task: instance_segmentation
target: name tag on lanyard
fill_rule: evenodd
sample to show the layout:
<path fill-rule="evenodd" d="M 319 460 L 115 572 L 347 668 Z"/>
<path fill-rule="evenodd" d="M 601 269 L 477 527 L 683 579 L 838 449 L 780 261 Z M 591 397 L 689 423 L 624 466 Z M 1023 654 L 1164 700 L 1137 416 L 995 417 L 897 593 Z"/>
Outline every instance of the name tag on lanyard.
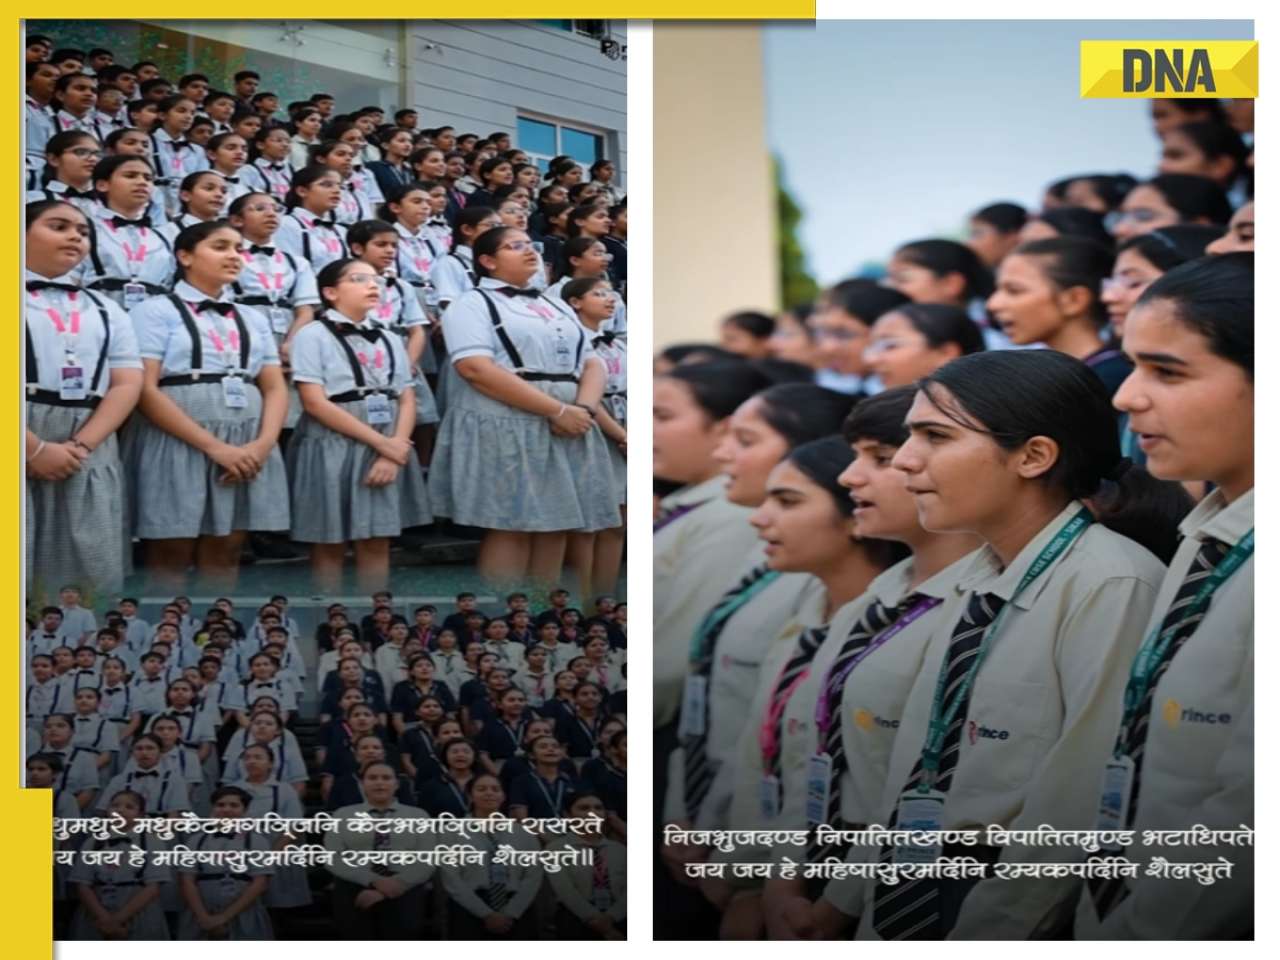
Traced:
<path fill-rule="evenodd" d="M 134 282 L 126 282 L 123 288 L 123 292 L 124 308 L 128 311 L 141 304 L 148 296 L 146 288 L 142 283 Z"/>
<path fill-rule="evenodd" d="M 779 816 L 781 807 L 781 784 L 779 778 L 775 776 L 763 776 L 760 783 L 760 806 L 763 816 L 771 820 Z"/>
<path fill-rule="evenodd" d="M 1126 829 L 1134 779 L 1135 766 L 1131 757 L 1127 756 L 1112 757 L 1107 763 L 1104 772 L 1097 819 L 1097 829 L 1101 831 L 1118 831 Z"/>
<path fill-rule="evenodd" d="M 897 826 L 898 830 L 926 833 L 941 831 L 945 794 L 935 790 L 922 793 L 912 788 L 903 794 L 899 799 Z M 894 852 L 894 862 L 902 864 L 927 864 L 936 862 L 942 856 L 942 844 L 940 840 L 932 842 L 927 838 L 921 837 L 920 842 L 896 845 Z"/>
<path fill-rule="evenodd" d="M 61 336 L 64 349 L 64 365 L 60 368 L 59 379 L 59 397 L 64 400 L 81 400 L 87 397 L 84 369 L 79 363 L 76 352 L 76 342 L 81 326 L 81 313 L 73 301 L 65 319 L 59 311 L 49 306 L 46 311 L 51 321 Z M 74 301 L 76 294 L 72 293 L 68 297 Z"/>
<path fill-rule="evenodd" d="M 373 393 L 365 397 L 367 418 L 370 425 L 383 425 L 392 423 L 392 410 L 389 398 L 385 394 Z"/>
<path fill-rule="evenodd" d="M 288 308 L 272 305 L 267 310 L 272 330 L 275 333 L 287 334 L 292 321 L 292 313 Z"/>
<path fill-rule="evenodd" d="M 707 699 L 707 678 L 702 676 L 689 676 L 685 681 L 678 733 L 680 737 L 693 736 L 705 736 L 707 728 L 706 721 Z"/>
<path fill-rule="evenodd" d="M 240 375 L 227 375 L 222 379 L 223 396 L 226 407 L 233 409 L 241 409 L 248 406 L 245 380 Z"/>
<path fill-rule="evenodd" d="M 831 792 L 832 766 L 831 757 L 825 754 L 814 754 L 809 758 L 806 776 L 806 817 L 810 824 L 821 824 L 827 822 L 827 813 Z"/>

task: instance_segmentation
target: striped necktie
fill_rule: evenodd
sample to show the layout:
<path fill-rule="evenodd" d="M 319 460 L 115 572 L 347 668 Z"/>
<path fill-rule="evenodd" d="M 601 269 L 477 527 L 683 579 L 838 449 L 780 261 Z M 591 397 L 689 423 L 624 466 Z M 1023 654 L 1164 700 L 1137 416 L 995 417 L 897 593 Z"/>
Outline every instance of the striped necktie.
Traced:
<path fill-rule="evenodd" d="M 946 934 L 941 917 L 941 880 L 931 877 L 901 879 L 897 884 L 876 883 L 873 900 L 873 927 L 883 940 L 919 939 L 943 939 Z M 941 713 L 944 717 L 960 695 L 986 632 L 1006 601 L 995 594 L 974 593 L 949 642 L 945 667 L 945 681 Z M 943 793 L 948 792 L 957 762 L 968 708 L 967 694 L 947 729 L 933 788 Z M 924 780 L 922 757 L 917 760 L 901 794 L 916 789 Z M 894 858 L 894 846 L 886 845 L 881 848 L 880 863 L 891 863 Z M 887 827 L 891 830 L 898 824 L 896 804 Z"/>
<path fill-rule="evenodd" d="M 784 666 L 773 692 L 766 717 L 772 725 L 772 737 L 776 748 L 771 755 L 766 755 L 763 772 L 765 777 L 778 777 L 778 805 L 781 810 L 783 798 L 783 788 L 779 774 L 781 763 L 785 708 L 790 697 L 809 674 L 813 659 L 828 635 L 829 624 L 805 629 L 799 639 L 796 651 Z"/>
<path fill-rule="evenodd" d="M 849 769 L 843 741 L 842 707 L 844 690 L 848 680 L 846 676 L 832 684 L 827 694 L 831 723 L 822 746 L 831 761 L 828 803 L 823 822 L 836 831 L 844 831 L 850 828 L 841 815 L 841 776 Z M 893 624 L 921 598 L 922 594 L 911 594 L 895 606 L 889 607 L 877 599 L 849 632 L 831 667 L 830 677 L 841 678 L 852 662 L 862 655 L 874 638 Z M 820 845 L 813 830 L 807 850 L 807 862 L 819 863 L 833 857 L 843 861 L 849 844 L 834 842 Z"/>
<path fill-rule="evenodd" d="M 765 564 L 760 564 L 747 573 L 720 601 L 699 625 L 694 642 L 698 657 L 693 666 L 693 675 L 709 678 L 714 661 L 715 647 L 731 616 L 780 576 Z M 707 753 L 711 711 L 708 706 L 701 728 L 703 733 L 686 737 L 683 745 L 685 762 L 685 785 L 684 792 L 687 818 L 695 820 L 708 792 L 714 775 Z"/>
<path fill-rule="evenodd" d="M 1213 538 L 1206 538 L 1202 543 L 1185 577 L 1161 622 L 1159 632 L 1174 629 L 1173 636 L 1160 660 L 1153 669 L 1150 681 L 1131 727 L 1120 732 L 1116 746 L 1118 753 L 1129 757 L 1133 760 L 1133 780 L 1126 820 L 1131 825 L 1136 814 L 1145 747 L 1155 689 L 1179 650 L 1194 633 L 1208 609 L 1190 610 L 1194 599 L 1206 580 L 1229 551 L 1228 545 Z M 1103 919 L 1128 896 L 1129 891 L 1123 877 L 1093 877 L 1087 879 L 1087 885 L 1099 918 Z M 1113 851 L 1102 851 L 1089 856 L 1090 861 L 1113 855 Z"/>

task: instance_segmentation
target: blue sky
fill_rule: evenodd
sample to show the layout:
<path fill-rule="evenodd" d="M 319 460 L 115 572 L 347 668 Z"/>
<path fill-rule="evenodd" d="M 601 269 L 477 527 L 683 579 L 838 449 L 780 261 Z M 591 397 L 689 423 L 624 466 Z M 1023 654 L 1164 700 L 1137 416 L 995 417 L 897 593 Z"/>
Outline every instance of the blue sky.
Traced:
<path fill-rule="evenodd" d="M 1082 100 L 1078 97 L 1078 41 L 1085 39 L 1246 39 L 1254 37 L 1252 21 L 822 21 L 814 25 L 771 25 L 765 29 L 765 74 L 770 146 L 783 160 L 788 187 L 806 215 L 800 230 L 810 270 L 823 285 L 836 282 L 869 261 L 884 261 L 897 244 L 929 236 L 959 236 L 968 212 L 995 200 L 1010 200 L 1034 207 L 1046 183 L 1074 173 L 1127 171 L 1140 176 L 1152 173 L 1159 153 L 1144 101 Z"/>

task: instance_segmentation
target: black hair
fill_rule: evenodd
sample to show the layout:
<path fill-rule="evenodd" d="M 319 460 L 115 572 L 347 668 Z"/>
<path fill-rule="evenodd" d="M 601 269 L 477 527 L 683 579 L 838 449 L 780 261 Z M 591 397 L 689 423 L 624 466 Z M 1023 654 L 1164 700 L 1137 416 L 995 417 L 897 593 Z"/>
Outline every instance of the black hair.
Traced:
<path fill-rule="evenodd" d="M 595 213 L 599 208 L 593 203 L 577 206 L 572 209 L 567 219 L 567 232 L 570 237 L 576 237 L 582 234 L 581 228 L 578 221 L 586 218 Z"/>
<path fill-rule="evenodd" d="M 997 202 L 983 207 L 973 213 L 970 219 L 987 224 L 1003 234 L 1016 233 L 1024 226 L 1028 218 L 1027 209 L 1018 204 L 1010 202 Z"/>
<path fill-rule="evenodd" d="M 698 363 L 722 361 L 731 362 L 746 362 L 743 358 L 715 344 L 703 343 L 682 343 L 667 346 L 659 353 L 659 359 L 669 362 L 678 366 L 688 363 Z"/>
<path fill-rule="evenodd" d="M 273 98 L 278 99 L 278 95 L 276 93 L 268 91 L 255 93 L 250 99 L 250 103 L 255 105 L 268 98 Z"/>
<path fill-rule="evenodd" d="M 1132 175 L 1125 173 L 1115 173 L 1111 174 L 1095 173 L 1074 177 L 1067 181 L 1067 185 L 1077 182 L 1086 182 L 1092 190 L 1102 201 L 1108 212 L 1119 208 L 1125 196 L 1138 182 Z"/>
<path fill-rule="evenodd" d="M 559 253 L 553 268 L 553 277 L 555 281 L 572 275 L 573 268 L 571 258 L 580 257 L 597 244 L 604 245 L 600 238 L 582 235 L 572 237 L 560 245 Z"/>
<path fill-rule="evenodd" d="M 1225 156 L 1231 159 L 1235 165 L 1235 174 L 1243 169 L 1249 150 L 1238 132 L 1225 123 L 1198 121 L 1181 125 L 1175 129 L 1184 135 L 1210 160 Z"/>
<path fill-rule="evenodd" d="M 831 305 L 856 318 L 869 327 L 884 313 L 910 301 L 905 295 L 871 280 L 858 278 L 841 281 L 825 291 L 824 297 Z"/>
<path fill-rule="evenodd" d="M 347 237 L 349 248 L 357 244 L 364 246 L 375 237 L 382 234 L 389 233 L 398 235 L 394 227 L 384 220 L 379 219 L 375 220 L 364 220 L 356 222 L 348 228 Z"/>
<path fill-rule="evenodd" d="M 86 59 L 85 51 L 77 48 L 60 48 L 51 52 L 50 62 L 57 63 L 62 60 L 75 59 L 84 62 Z"/>
<path fill-rule="evenodd" d="M 25 205 L 24 212 L 25 229 L 29 229 L 46 213 L 55 207 L 62 206 L 72 210 L 88 223 L 89 221 L 88 215 L 67 200 L 58 199 L 33 201 Z"/>
<path fill-rule="evenodd" d="M 771 386 L 770 381 L 758 368 L 744 361 L 716 362 L 680 366 L 663 376 L 683 383 L 689 389 L 696 403 L 709 418 L 718 422 L 728 417 L 747 399 Z"/>
<path fill-rule="evenodd" d="M 601 282 L 608 283 L 610 278 L 604 274 L 573 279 L 566 283 L 561 289 L 560 298 L 566 302 L 584 297 L 596 286 Z"/>
<path fill-rule="evenodd" d="M 732 313 L 725 317 L 721 322 L 722 326 L 732 326 L 737 327 L 756 339 L 767 339 L 774 333 L 775 321 L 772 316 L 758 311 L 745 310 Z"/>
<path fill-rule="evenodd" d="M 57 70 L 57 65 L 48 61 L 35 61 L 25 63 L 25 79 L 29 81 L 33 78 L 40 69 L 46 67 Z"/>
<path fill-rule="evenodd" d="M 869 397 L 856 404 L 840 428 L 844 440 L 851 445 L 860 440 L 868 440 L 895 447 L 902 446 L 910 435 L 904 422 L 918 389 L 913 385 L 906 385 L 888 389 Z"/>
<path fill-rule="evenodd" d="M 228 216 L 237 216 L 241 215 L 245 207 L 251 199 L 255 197 L 264 196 L 274 200 L 274 196 L 264 191 L 253 190 L 236 198 L 230 205 L 227 212 Z"/>
<path fill-rule="evenodd" d="M 1155 189 L 1178 214 L 1182 222 L 1189 222 L 1205 218 L 1215 224 L 1227 224 L 1232 213 L 1232 208 L 1224 189 L 1210 178 L 1189 174 L 1161 174 L 1139 185 Z"/>
<path fill-rule="evenodd" d="M 509 227 L 501 226 L 487 231 L 478 238 L 473 245 L 473 263 L 475 272 L 478 277 L 486 277 L 490 275 L 488 270 L 480 263 L 480 256 L 496 256 L 498 250 L 508 233 L 515 232 L 521 232 Z"/>
<path fill-rule="evenodd" d="M 208 127 L 213 128 L 214 124 L 213 120 L 204 116 L 198 116 L 193 119 L 192 123 L 188 129 L 188 133 L 198 127 Z"/>
<path fill-rule="evenodd" d="M 354 258 L 342 258 L 328 264 L 322 268 L 316 278 L 317 290 L 324 306 L 331 309 L 334 305 L 326 299 L 323 291 L 327 287 L 336 287 L 348 267 L 362 262 Z"/>
<path fill-rule="evenodd" d="M 896 307 L 890 312 L 904 316 L 915 330 L 924 337 L 929 347 L 936 348 L 949 344 L 954 344 L 960 347 L 962 355 L 979 352 L 985 349 L 985 342 L 981 330 L 963 309 L 951 305 L 913 302 Z"/>
<path fill-rule="evenodd" d="M 37 752 L 26 759 L 25 765 L 28 769 L 32 764 L 40 763 L 49 767 L 50 771 L 56 775 L 61 773 L 64 768 L 64 762 L 61 755 L 53 753 Z"/>
<path fill-rule="evenodd" d="M 253 70 L 242 70 L 235 73 L 233 77 L 233 82 L 238 83 L 246 79 L 262 79 L 259 73 Z"/>
<path fill-rule="evenodd" d="M 190 98 L 182 94 L 172 94 L 156 102 L 157 109 L 160 114 L 166 114 L 171 111 L 174 107 L 183 102 L 193 103 Z M 162 82 L 168 83 L 160 78 L 156 78 L 155 80 L 146 82 L 149 84 L 154 84 Z"/>
<path fill-rule="evenodd" d="M 295 172 L 291 180 L 290 187 L 285 199 L 286 208 L 291 209 L 301 205 L 301 199 L 297 191 L 303 187 L 309 187 L 320 179 L 328 175 L 338 175 L 332 169 L 313 163 Z"/>
<path fill-rule="evenodd" d="M 966 283 L 962 295 L 964 299 L 989 296 L 993 287 L 991 274 L 971 248 L 959 242 L 943 239 L 925 239 L 910 242 L 899 247 L 895 252 L 896 256 L 916 266 L 922 267 L 940 278 L 951 273 L 959 273 Z"/>
<path fill-rule="evenodd" d="M 1213 353 L 1244 369 L 1252 382 L 1254 371 L 1254 254 L 1250 252 L 1235 252 L 1212 256 L 1207 256 L 1173 268 L 1152 283 L 1138 299 L 1135 308 L 1160 300 L 1171 302 L 1180 321 L 1207 339 Z"/>
<path fill-rule="evenodd" d="M 1110 276 L 1115 256 L 1105 247 L 1091 240 L 1072 235 L 1027 242 L 1014 249 L 1013 254 L 1037 257 L 1042 273 L 1060 292 L 1075 287 L 1086 287 L 1092 295 L 1089 311 L 1095 323 L 1100 327 L 1107 321 L 1107 309 L 1101 298 L 1102 281 Z"/>
<path fill-rule="evenodd" d="M 239 799 L 243 807 L 247 810 L 252 801 L 252 796 L 243 788 L 227 785 L 215 789 L 211 795 L 210 800 L 211 804 L 215 804 L 222 799 L 228 797 L 235 797 Z"/>
<path fill-rule="evenodd" d="M 460 246 L 468 246 L 468 241 L 461 231 L 464 226 L 473 228 L 485 220 L 496 215 L 496 211 L 491 208 L 483 206 L 467 206 L 457 214 L 453 227 L 452 236 L 452 244 L 455 249 Z"/>
<path fill-rule="evenodd" d="M 193 191 L 202 178 L 206 176 L 212 176 L 216 177 L 221 181 L 222 175 L 210 169 L 193 172 L 184 177 L 179 186 L 179 194 Z M 181 213 L 188 213 L 187 200 L 180 200 L 179 209 Z M 217 220 L 208 222 L 219 222 Z"/>
<path fill-rule="evenodd" d="M 162 86 L 172 89 L 172 83 L 164 78 L 158 76 L 141 82 L 138 87 L 139 95 L 146 98 L 150 91 Z M 176 95 L 170 94 L 157 103 L 159 104 L 171 100 L 188 100 L 190 99 L 182 95 Z"/>
<path fill-rule="evenodd" d="M 1112 245 L 1113 240 L 1105 225 L 1105 215 L 1084 207 L 1065 206 L 1048 209 L 1037 215 L 1037 219 L 1053 227 L 1059 236 L 1069 236 L 1082 237 L 1108 248 Z"/>
<path fill-rule="evenodd" d="M 855 402 L 853 397 L 808 383 L 783 383 L 769 387 L 755 396 L 760 402 L 760 415 L 769 427 L 783 437 L 790 449 L 837 432 Z"/>
<path fill-rule="evenodd" d="M 56 606 L 46 606 L 41 609 L 41 617 L 51 614 L 57 614 L 61 619 L 63 616 L 62 610 Z"/>
<path fill-rule="evenodd" d="M 1201 224 L 1181 224 L 1161 228 L 1130 238 L 1119 246 L 1118 252 L 1133 251 L 1163 272 L 1204 256 L 1206 246 L 1221 237 L 1224 232 L 1221 227 Z"/>
<path fill-rule="evenodd" d="M 1166 104 L 1176 109 L 1184 115 L 1198 115 L 1210 122 L 1226 125 L 1228 121 L 1223 105 L 1219 100 L 1211 98 L 1160 98 Z"/>
<path fill-rule="evenodd" d="M 1061 352 L 1044 349 L 988 351 L 955 359 L 919 381 L 919 388 L 942 413 L 963 427 L 985 434 L 1002 450 L 1013 451 L 1035 436 L 1046 436 L 1058 444 L 1058 460 L 1038 479 L 1046 486 L 1059 489 L 1070 499 L 1091 498 L 1093 513 L 1101 523 L 1135 540 L 1154 552 L 1164 549 L 1176 536 L 1176 528 L 1186 511 L 1159 512 L 1153 508 L 1170 505 L 1168 494 L 1146 470 L 1122 459 L 1116 417 L 1108 389 L 1084 362 Z M 942 398 L 938 386 L 950 395 Z"/>

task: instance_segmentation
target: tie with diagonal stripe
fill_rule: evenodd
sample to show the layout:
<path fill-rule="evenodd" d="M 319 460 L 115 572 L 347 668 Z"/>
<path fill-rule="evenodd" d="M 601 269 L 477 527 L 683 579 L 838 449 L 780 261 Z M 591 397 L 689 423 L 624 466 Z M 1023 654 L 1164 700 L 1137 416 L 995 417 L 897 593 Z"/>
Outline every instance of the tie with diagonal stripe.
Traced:
<path fill-rule="evenodd" d="M 695 636 L 696 658 L 693 665 L 693 676 L 709 677 L 714 661 L 716 644 L 732 615 L 780 576 L 765 564 L 760 564 L 748 572 L 721 600 L 702 621 Z M 695 821 L 709 790 L 714 774 L 707 752 L 710 712 L 709 707 L 700 728 L 702 733 L 685 737 L 683 742 L 685 775 L 684 794 L 687 818 Z"/>
<path fill-rule="evenodd" d="M 879 600 L 875 601 L 849 632 L 834 661 L 829 674 L 834 679 L 826 692 L 832 722 L 821 745 L 831 762 L 829 794 L 824 822 L 837 832 L 849 828 L 841 815 L 841 777 L 849 768 L 844 746 L 842 716 L 843 695 L 847 680 L 846 672 L 851 664 L 862 655 L 874 638 L 897 621 L 923 595 L 911 594 L 895 606 L 889 607 Z M 806 854 L 807 862 L 820 863 L 832 857 L 843 860 L 848 848 L 847 844 L 835 842 L 820 844 L 813 829 Z"/>
<path fill-rule="evenodd" d="M 766 777 L 777 777 L 780 767 L 785 708 L 788 700 L 809 673 L 814 657 L 828 635 L 829 625 L 806 628 L 802 633 L 795 652 L 784 666 L 773 692 L 767 715 L 772 727 L 772 739 L 777 748 L 765 757 L 763 773 Z M 778 797 L 779 809 L 782 802 L 782 788 L 779 782 Z"/>
<path fill-rule="evenodd" d="M 1006 601 L 995 594 L 974 593 L 953 633 L 947 650 L 941 716 L 946 716 L 963 690 L 967 701 L 960 703 L 947 730 L 933 787 L 944 794 L 948 791 L 957 761 L 968 708 L 967 694 L 973 687 L 964 682 L 973 666 L 984 636 Z M 942 923 L 940 879 L 931 877 L 901 879 L 897 884 L 876 883 L 873 900 L 873 927 L 883 940 L 919 939 L 942 939 L 946 933 Z M 901 793 L 916 790 L 924 781 L 923 757 L 917 761 Z M 886 844 L 881 850 L 880 862 L 893 862 L 895 847 Z M 897 822 L 897 808 L 891 814 L 888 829 L 895 829 Z"/>
<path fill-rule="evenodd" d="M 1206 538 L 1202 543 L 1160 624 L 1160 632 L 1173 629 L 1174 633 L 1159 662 L 1155 665 L 1137 712 L 1128 729 L 1121 731 L 1117 744 L 1117 754 L 1130 757 L 1133 763 L 1133 780 L 1126 817 L 1126 823 L 1132 823 L 1136 812 L 1145 748 L 1155 689 L 1179 650 L 1195 632 L 1207 610 L 1194 608 L 1193 601 L 1207 579 L 1227 554 L 1229 547 L 1216 539 Z M 1123 877 L 1089 877 L 1087 886 L 1099 918 L 1103 919 L 1126 898 L 1129 892 Z M 1089 856 L 1091 860 L 1110 855 L 1109 851 Z"/>

